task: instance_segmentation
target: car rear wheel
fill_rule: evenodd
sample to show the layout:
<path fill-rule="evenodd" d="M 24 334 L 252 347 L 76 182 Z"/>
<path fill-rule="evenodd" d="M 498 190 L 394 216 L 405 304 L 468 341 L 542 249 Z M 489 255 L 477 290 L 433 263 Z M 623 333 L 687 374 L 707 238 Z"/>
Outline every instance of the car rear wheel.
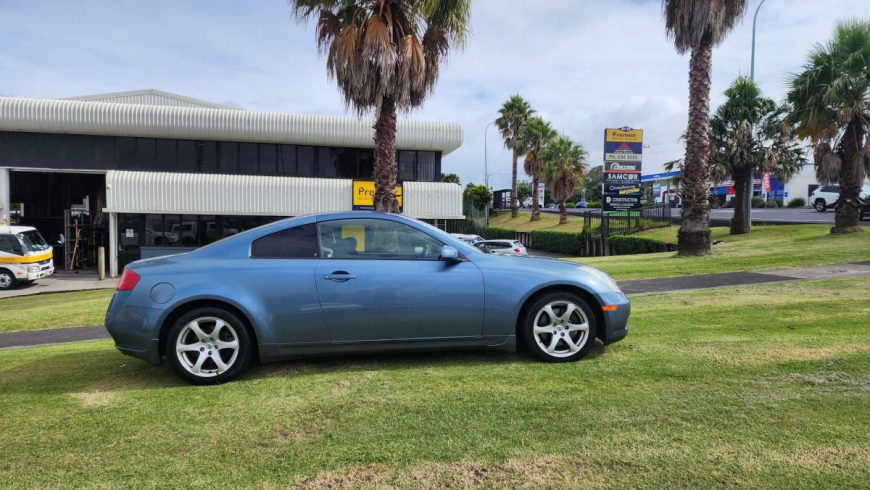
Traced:
<path fill-rule="evenodd" d="M 7 270 L 3 269 L 4 270 L 0 270 L 0 290 L 9 290 L 14 288 L 17 281 L 13 274 Z"/>
<path fill-rule="evenodd" d="M 523 339 L 527 348 L 535 357 L 546 362 L 567 362 L 577 360 L 585 356 L 594 343 L 597 327 L 594 314 L 586 301 L 573 293 L 560 291 L 547 294 L 536 300 L 527 308 L 523 321 Z"/>
<path fill-rule="evenodd" d="M 166 354 L 178 375 L 190 383 L 199 385 L 224 383 L 239 376 L 249 366 L 253 348 L 251 337 L 243 322 L 235 315 L 223 309 L 210 307 L 192 310 L 181 317 L 175 322 L 169 333 Z"/>
<path fill-rule="evenodd" d="M 814 207 L 817 211 L 822 212 L 826 211 L 827 209 L 826 201 L 823 199 L 817 199 L 814 203 Z"/>

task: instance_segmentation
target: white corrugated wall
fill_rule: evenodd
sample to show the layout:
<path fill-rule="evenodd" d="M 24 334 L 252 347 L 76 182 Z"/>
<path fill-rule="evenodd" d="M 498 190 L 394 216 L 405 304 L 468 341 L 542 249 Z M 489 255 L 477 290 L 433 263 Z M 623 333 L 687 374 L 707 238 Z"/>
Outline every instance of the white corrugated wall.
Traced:
<path fill-rule="evenodd" d="M 359 118 L 275 113 L 206 108 L 108 103 L 91 101 L 34 99 L 0 97 L 0 130 L 52 133 L 60 133 L 255 142 L 370 148 L 374 147 L 372 120 Z M 446 154 L 460 147 L 463 139 L 462 127 L 457 123 L 439 122 L 400 121 L 398 125 L 396 147 L 401 149 L 439 151 Z"/>
<path fill-rule="evenodd" d="M 173 214 L 294 216 L 299 215 L 352 210 L 352 181 L 348 179 L 337 179 L 177 173 L 110 171 L 106 173 L 106 211 L 112 213 L 140 213 Z M 462 190 L 457 184 L 428 182 L 404 182 L 404 215 L 425 219 L 462 219 Z"/>

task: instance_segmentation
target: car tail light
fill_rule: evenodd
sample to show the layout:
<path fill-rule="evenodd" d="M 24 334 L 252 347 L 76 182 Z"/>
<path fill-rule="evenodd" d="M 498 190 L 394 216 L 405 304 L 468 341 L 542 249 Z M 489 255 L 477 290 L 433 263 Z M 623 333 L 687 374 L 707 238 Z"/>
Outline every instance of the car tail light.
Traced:
<path fill-rule="evenodd" d="M 521 249 L 519 248 L 514 248 L 515 253 L 519 254 L 521 251 Z"/>
<path fill-rule="evenodd" d="M 141 276 L 128 268 L 124 268 L 122 275 L 120 279 L 116 291 L 129 291 L 135 288 L 135 287 L 141 278 Z"/>

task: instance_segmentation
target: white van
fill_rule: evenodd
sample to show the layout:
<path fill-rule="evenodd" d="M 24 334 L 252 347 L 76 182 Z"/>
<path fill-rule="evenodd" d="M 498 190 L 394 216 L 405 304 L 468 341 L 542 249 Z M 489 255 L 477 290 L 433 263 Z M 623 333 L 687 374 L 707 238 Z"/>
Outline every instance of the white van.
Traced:
<path fill-rule="evenodd" d="M 20 283 L 27 284 L 35 280 L 51 275 L 54 271 L 52 248 L 35 228 L 24 226 L 0 226 L 0 290 L 8 290 Z"/>

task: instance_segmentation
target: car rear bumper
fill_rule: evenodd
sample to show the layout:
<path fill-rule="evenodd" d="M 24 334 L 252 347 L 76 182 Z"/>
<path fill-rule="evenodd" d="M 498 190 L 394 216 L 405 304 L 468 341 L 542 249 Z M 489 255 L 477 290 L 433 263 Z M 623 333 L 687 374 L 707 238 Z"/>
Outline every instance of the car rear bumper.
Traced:
<path fill-rule="evenodd" d="M 160 364 L 159 339 L 159 333 L 156 327 L 161 310 L 128 305 L 125 301 L 130 292 L 116 292 L 113 296 L 105 317 L 104 325 L 108 332 L 115 342 L 116 348 L 123 353 L 146 361 L 153 364 Z"/>
<path fill-rule="evenodd" d="M 626 337 L 628 333 L 628 321 L 631 310 L 630 300 L 622 293 L 607 293 L 600 295 L 600 299 L 603 306 L 615 306 L 615 309 L 608 310 L 603 311 L 604 321 L 604 329 L 601 335 L 601 338 L 605 345 L 619 341 Z"/>

